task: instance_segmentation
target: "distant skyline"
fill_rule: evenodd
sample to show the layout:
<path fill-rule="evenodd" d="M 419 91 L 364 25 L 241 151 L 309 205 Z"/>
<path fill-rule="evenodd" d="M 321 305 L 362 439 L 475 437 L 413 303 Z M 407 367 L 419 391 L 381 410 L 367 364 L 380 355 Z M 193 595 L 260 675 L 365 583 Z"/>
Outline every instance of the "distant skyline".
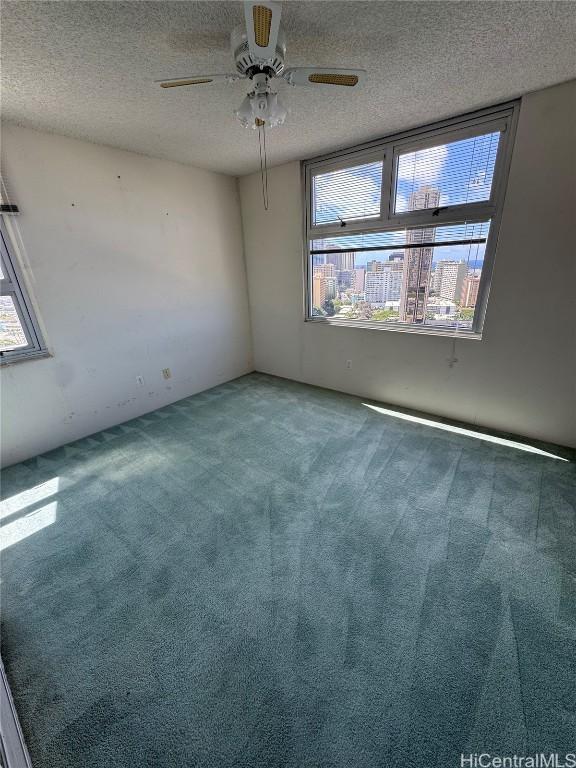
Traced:
<path fill-rule="evenodd" d="M 475 246 L 469 246 L 474 249 L 479 247 L 482 249 L 477 257 L 475 251 L 468 258 L 468 246 L 453 246 L 441 248 L 434 248 L 432 263 L 436 264 L 440 261 L 465 261 L 470 269 L 481 269 L 484 262 L 484 258 L 485 246 Z M 366 269 L 366 265 L 371 261 L 387 261 L 392 251 L 368 251 L 368 253 L 354 253 L 354 269 Z M 439 256 L 436 251 L 442 251 L 443 255 Z M 466 254 L 461 253 L 466 248 Z M 460 255 L 455 255 L 458 251 Z"/>
<path fill-rule="evenodd" d="M 446 246 L 442 245 L 442 241 L 465 239 L 487 238 L 489 231 L 489 222 L 481 222 L 472 224 L 438 227 L 435 232 L 436 240 L 440 243 L 434 246 L 433 255 L 433 263 L 446 259 L 469 262 L 483 262 L 485 253 L 485 243 L 481 244 L 459 245 Z M 383 232 L 356 234 L 312 240 L 312 249 L 323 249 L 340 248 L 343 252 L 347 248 L 353 248 L 367 246 L 404 244 L 406 240 L 406 230 L 397 230 L 389 232 Z M 369 261 L 374 260 L 387 261 L 393 250 L 355 252 L 355 265 L 361 268 Z"/>
<path fill-rule="evenodd" d="M 433 251 L 433 265 L 442 260 L 464 261 L 468 264 L 470 269 L 476 269 L 482 267 L 484 259 L 485 245 L 473 245 L 471 246 L 461 246 L 435 247 Z M 365 252 L 355 253 L 355 268 L 365 268 L 368 262 L 375 260 L 384 261 L 388 261 L 392 251 L 371 251 Z"/>

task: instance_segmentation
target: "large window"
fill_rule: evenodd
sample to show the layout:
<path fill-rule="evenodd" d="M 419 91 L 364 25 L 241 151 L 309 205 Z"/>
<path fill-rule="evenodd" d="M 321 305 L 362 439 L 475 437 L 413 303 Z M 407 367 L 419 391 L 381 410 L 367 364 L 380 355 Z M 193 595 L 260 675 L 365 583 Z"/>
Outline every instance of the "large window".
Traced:
<path fill-rule="evenodd" d="M 482 331 L 516 117 L 515 103 L 423 129 L 305 162 L 306 228 L 306 304 L 308 320 L 408 330 L 479 335 Z"/>
<path fill-rule="evenodd" d="M 17 264 L 9 247 L 10 242 L 5 225 L 2 223 L 0 229 L 0 363 L 5 363 L 46 354 L 46 348 L 43 342 L 38 325 Z"/>

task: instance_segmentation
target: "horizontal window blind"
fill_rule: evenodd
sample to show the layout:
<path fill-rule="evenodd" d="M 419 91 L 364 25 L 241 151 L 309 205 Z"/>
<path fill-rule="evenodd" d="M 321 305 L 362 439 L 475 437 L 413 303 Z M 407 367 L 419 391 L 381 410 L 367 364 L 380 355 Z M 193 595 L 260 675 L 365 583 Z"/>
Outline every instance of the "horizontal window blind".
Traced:
<path fill-rule="evenodd" d="M 416 244 L 422 245 L 429 242 L 436 246 L 441 245 L 460 245 L 481 244 L 486 242 L 489 233 L 490 221 L 482 222 L 466 222 L 453 225 L 429 226 L 389 231 L 382 231 L 345 235 L 312 240 L 310 244 L 310 253 L 315 254 L 332 251 L 360 252 L 374 250 L 400 250 L 407 247 L 412 247 Z"/>
<path fill-rule="evenodd" d="M 312 218 L 315 225 L 358 219 L 372 218 L 380 214 L 383 161 L 376 161 L 314 175 L 312 183 Z"/>
<path fill-rule="evenodd" d="M 496 160 L 501 132 L 493 132 L 487 134 L 398 154 L 396 169 L 395 204 L 394 211 L 398 213 L 486 201 L 490 199 Z"/>

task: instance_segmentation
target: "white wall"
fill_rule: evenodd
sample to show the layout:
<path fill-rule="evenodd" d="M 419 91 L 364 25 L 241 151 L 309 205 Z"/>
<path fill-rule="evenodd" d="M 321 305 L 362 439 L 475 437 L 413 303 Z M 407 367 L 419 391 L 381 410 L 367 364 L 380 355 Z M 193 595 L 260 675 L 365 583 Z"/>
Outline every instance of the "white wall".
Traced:
<path fill-rule="evenodd" d="M 53 357 L 14 364 L 2 369 L 2 449 L 4 465 L 19 461 L 233 378 L 252 370 L 250 333 L 240 211 L 236 179 L 117 150 L 8 125 L 2 131 L 3 169 L 23 215 L 12 219 L 21 233 L 27 274 Z M 161 370 L 169 366 L 173 378 L 164 381 Z M 136 386 L 137 375 L 144 376 L 144 387 Z"/>
<path fill-rule="evenodd" d="M 269 178 L 271 207 L 267 213 L 262 210 L 259 174 L 241 178 L 240 185 L 256 369 L 278 375 L 564 445 L 576 446 L 576 245 L 574 237 L 575 199 L 574 138 L 576 81 L 527 95 L 522 103 L 483 339 L 455 341 L 456 362 L 450 367 L 454 341 L 450 338 L 370 329 L 346 328 L 303 322 L 301 181 L 298 162 L 271 169 Z M 353 360 L 351 371 L 344 368 L 347 359 Z"/>

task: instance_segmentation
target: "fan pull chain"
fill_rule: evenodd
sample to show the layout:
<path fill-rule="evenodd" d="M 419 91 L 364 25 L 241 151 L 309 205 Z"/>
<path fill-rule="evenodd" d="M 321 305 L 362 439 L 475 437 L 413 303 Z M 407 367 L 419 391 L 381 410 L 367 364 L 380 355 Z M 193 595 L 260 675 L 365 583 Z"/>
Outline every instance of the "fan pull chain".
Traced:
<path fill-rule="evenodd" d="M 265 123 L 262 121 L 257 121 L 258 128 L 260 163 L 260 167 L 263 201 L 265 210 L 267 211 L 269 206 L 268 181 L 267 156 Z"/>

